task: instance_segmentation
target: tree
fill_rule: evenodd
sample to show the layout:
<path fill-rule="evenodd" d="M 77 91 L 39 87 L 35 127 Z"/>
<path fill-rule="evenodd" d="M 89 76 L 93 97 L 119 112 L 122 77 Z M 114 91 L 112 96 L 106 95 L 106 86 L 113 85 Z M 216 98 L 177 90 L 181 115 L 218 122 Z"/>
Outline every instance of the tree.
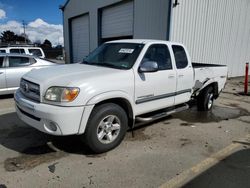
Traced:
<path fill-rule="evenodd" d="M 41 46 L 41 47 L 45 48 L 50 48 L 48 49 L 52 48 L 52 43 L 47 39 L 46 38 Z"/>
<path fill-rule="evenodd" d="M 27 38 L 29 37 L 25 34 L 18 35 L 13 32 L 13 31 L 8 30 L 3 32 L 2 31 L 0 38 L 3 43 L 28 43 L 32 42 Z"/>
<path fill-rule="evenodd" d="M 16 40 L 16 34 L 12 31 L 9 30 L 5 31 L 1 33 L 1 37 L 0 38 L 3 43 L 15 42 Z"/>

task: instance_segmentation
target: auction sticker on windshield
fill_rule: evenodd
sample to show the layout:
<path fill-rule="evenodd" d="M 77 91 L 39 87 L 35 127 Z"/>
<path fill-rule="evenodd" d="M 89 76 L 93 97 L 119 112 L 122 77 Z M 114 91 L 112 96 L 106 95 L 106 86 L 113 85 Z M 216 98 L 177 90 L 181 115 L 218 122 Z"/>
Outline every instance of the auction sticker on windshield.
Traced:
<path fill-rule="evenodd" d="M 119 53 L 125 53 L 132 54 L 134 50 L 134 49 L 121 48 L 119 51 Z"/>

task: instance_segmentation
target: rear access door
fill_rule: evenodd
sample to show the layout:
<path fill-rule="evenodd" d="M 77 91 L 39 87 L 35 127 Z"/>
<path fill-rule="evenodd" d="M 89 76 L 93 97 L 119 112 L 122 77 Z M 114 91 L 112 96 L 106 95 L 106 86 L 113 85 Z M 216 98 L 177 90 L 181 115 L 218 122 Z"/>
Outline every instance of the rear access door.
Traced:
<path fill-rule="evenodd" d="M 189 55 L 186 52 L 186 50 L 184 46 L 178 45 L 172 45 L 173 54 L 174 56 L 177 73 L 177 84 L 176 88 L 175 105 L 187 102 L 190 100 L 192 93 L 192 89 L 194 82 L 194 74 Z"/>

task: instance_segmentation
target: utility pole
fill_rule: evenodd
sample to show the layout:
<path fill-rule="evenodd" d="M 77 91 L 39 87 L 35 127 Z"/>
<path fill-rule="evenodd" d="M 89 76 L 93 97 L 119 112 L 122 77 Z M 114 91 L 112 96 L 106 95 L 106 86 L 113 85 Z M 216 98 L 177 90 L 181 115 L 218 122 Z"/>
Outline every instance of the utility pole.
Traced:
<path fill-rule="evenodd" d="M 24 20 L 22 22 L 24 35 L 25 41 L 25 45 L 27 43 L 26 38 L 26 24 Z"/>

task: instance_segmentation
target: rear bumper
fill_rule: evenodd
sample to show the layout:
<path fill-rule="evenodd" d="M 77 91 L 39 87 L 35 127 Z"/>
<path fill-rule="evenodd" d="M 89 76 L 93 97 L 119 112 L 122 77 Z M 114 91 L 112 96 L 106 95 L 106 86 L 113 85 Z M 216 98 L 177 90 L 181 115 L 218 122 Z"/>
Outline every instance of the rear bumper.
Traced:
<path fill-rule="evenodd" d="M 54 135 L 69 135 L 78 134 L 84 109 L 84 106 L 76 107 L 64 107 L 38 103 L 31 101 L 24 97 L 18 89 L 14 96 L 16 103 L 16 111 L 19 118 L 26 123 L 31 126 L 43 132 Z"/>

